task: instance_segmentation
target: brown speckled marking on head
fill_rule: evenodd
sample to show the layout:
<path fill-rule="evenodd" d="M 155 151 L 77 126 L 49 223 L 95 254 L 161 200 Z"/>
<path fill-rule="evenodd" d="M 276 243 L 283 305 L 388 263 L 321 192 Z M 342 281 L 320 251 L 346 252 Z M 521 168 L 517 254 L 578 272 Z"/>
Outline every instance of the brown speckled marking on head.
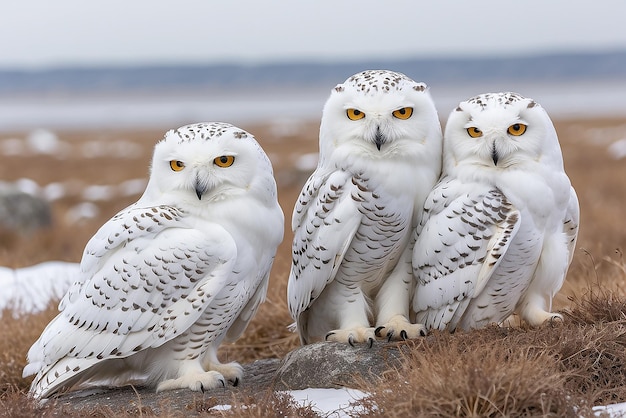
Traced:
<path fill-rule="evenodd" d="M 466 103 L 479 107 L 483 110 L 490 105 L 496 105 L 502 107 L 507 107 L 522 101 L 530 100 L 528 107 L 530 108 L 536 106 L 537 103 L 514 92 L 504 92 L 500 93 L 487 93 L 475 96 L 467 100 Z M 460 105 L 456 110 L 462 110 Z"/>
<path fill-rule="evenodd" d="M 379 92 L 385 93 L 394 92 L 398 92 L 405 88 L 412 88 L 413 90 L 422 92 L 428 89 L 426 83 L 416 82 L 404 74 L 387 70 L 367 70 L 349 77 L 344 83 L 335 87 L 335 92 L 341 92 L 345 90 L 345 85 L 349 84 L 357 91 L 367 94 L 375 94 Z"/>
<path fill-rule="evenodd" d="M 221 122 L 213 122 L 211 123 L 198 123 L 188 125 L 169 131 L 178 138 L 178 142 L 181 143 L 199 139 L 208 141 L 212 139 L 220 137 L 227 133 L 231 133 L 234 138 L 239 139 L 250 137 L 250 134 L 230 124 Z"/>

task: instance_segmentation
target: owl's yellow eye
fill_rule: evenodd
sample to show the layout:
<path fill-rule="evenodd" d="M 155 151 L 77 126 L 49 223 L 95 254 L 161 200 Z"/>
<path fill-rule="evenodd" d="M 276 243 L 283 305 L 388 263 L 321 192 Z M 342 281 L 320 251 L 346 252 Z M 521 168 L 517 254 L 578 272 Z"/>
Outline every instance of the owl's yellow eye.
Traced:
<path fill-rule="evenodd" d="M 520 136 L 524 134 L 527 128 L 527 125 L 518 123 L 517 123 L 510 126 L 509 127 L 507 131 L 510 135 L 516 136 Z"/>
<path fill-rule="evenodd" d="M 470 137 L 475 138 L 481 137 L 483 134 L 481 130 L 475 127 L 469 127 L 471 128 L 467 128 L 467 133 L 468 133 Z"/>
<path fill-rule="evenodd" d="M 220 167 L 224 168 L 232 166 L 235 160 L 235 157 L 231 155 L 224 155 L 214 159 L 214 164 Z"/>
<path fill-rule="evenodd" d="M 405 120 L 411 117 L 413 112 L 413 108 L 409 107 L 403 107 L 405 108 L 398 109 L 392 112 L 393 116 L 399 119 Z"/>
<path fill-rule="evenodd" d="M 349 108 L 351 109 L 347 109 L 346 114 L 347 112 L 347 117 L 351 120 L 355 121 L 356 120 L 362 119 L 365 117 L 365 113 L 357 109 L 355 109 Z"/>
<path fill-rule="evenodd" d="M 176 160 L 171 160 L 170 162 L 170 166 L 172 170 L 177 172 L 183 170 L 183 169 L 185 166 L 185 165 L 182 161 Z"/>

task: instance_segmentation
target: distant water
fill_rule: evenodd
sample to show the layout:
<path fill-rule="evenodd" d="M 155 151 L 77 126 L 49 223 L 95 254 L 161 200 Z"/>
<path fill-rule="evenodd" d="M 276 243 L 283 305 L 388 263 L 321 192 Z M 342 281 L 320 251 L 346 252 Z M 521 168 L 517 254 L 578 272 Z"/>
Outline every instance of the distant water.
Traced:
<path fill-rule="evenodd" d="M 323 105 L 332 86 L 310 87 L 300 90 L 291 89 L 280 91 L 265 90 L 233 89 L 229 91 L 193 93 L 189 92 L 96 94 L 82 93 L 37 95 L 33 93 L 0 96 L 0 131 L 25 130 L 40 128 L 50 129 L 155 128 L 170 128 L 197 121 L 224 121 L 236 124 L 265 123 L 288 120 L 320 120 Z M 490 91 L 514 91 L 536 100 L 554 117 L 626 116 L 626 81 L 597 81 L 588 81 L 556 83 L 508 82 L 503 81 L 474 83 L 455 85 L 448 83 L 430 84 L 431 92 L 441 116 L 444 120 L 458 102 L 474 95 Z"/>

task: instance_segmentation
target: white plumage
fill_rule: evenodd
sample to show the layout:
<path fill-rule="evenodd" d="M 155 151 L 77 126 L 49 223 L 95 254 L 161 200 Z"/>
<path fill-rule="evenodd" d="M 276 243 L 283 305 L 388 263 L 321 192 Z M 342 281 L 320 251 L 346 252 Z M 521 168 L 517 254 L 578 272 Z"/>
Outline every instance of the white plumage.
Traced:
<path fill-rule="evenodd" d="M 450 114 L 444 136 L 444 161 L 442 177 L 427 199 L 413 254 L 413 267 L 417 285 L 412 305 L 416 314 L 415 321 L 433 329 L 470 329 L 501 322 L 514 312 L 531 325 L 536 326 L 553 319 L 562 319 L 560 315 L 550 312 L 553 297 L 561 287 L 573 255 L 578 230 L 579 210 L 577 197 L 564 170 L 560 146 L 553 124 L 544 109 L 532 100 L 513 93 L 493 93 L 478 96 L 463 102 Z"/>
<path fill-rule="evenodd" d="M 47 397 L 63 391 L 91 386 L 116 386 L 130 383 L 157 387 L 157 391 L 180 388 L 198 391 L 224 385 L 226 380 L 238 383 L 243 369 L 236 363 L 221 364 L 217 358 L 217 348 L 223 340 L 231 341 L 239 337 L 265 297 L 270 269 L 278 246 L 283 236 L 283 214 L 278 204 L 276 187 L 269 159 L 252 136 L 239 128 L 223 123 L 205 123 L 185 126 L 168 132 L 155 148 L 149 183 L 141 198 L 103 225 L 86 246 L 80 266 L 80 278 L 72 286 L 59 305 L 60 314 L 52 320 L 29 351 L 24 376 L 36 374 L 30 391 L 36 398 Z"/>
<path fill-rule="evenodd" d="M 373 343 L 375 335 L 386 335 L 389 339 L 412 338 L 423 332 L 423 326 L 410 324 L 408 320 L 411 279 L 410 267 L 398 262 L 409 241 L 411 230 L 416 225 L 424 200 L 439 176 L 441 167 L 441 130 L 436 110 L 425 84 L 415 82 L 403 74 L 382 70 L 373 70 L 356 74 L 334 88 L 324 107 L 319 140 L 320 153 L 318 166 L 306 183 L 295 206 L 292 222 L 294 233 L 292 266 L 288 286 L 288 303 L 303 344 L 321 340 Z"/>

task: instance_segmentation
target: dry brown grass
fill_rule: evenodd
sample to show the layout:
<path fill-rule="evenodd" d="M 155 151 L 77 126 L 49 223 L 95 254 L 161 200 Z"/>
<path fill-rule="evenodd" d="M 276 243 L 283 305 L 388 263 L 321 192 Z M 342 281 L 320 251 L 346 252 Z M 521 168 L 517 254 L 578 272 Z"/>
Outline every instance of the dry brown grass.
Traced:
<path fill-rule="evenodd" d="M 626 362 L 626 331 L 624 320 L 612 320 L 614 311 L 606 310 L 602 303 L 603 298 L 589 299 L 589 293 L 578 300 L 564 323 L 532 329 L 523 327 L 505 328 L 494 326 L 467 333 L 448 334 L 435 332 L 425 339 L 409 342 L 412 348 L 403 368 L 389 372 L 374 384 L 364 382 L 363 388 L 373 394 L 365 403 L 364 415 L 399 416 L 592 416 L 591 406 L 621 402 L 626 398 L 626 378 L 623 367 Z M 626 308 L 621 300 L 622 309 Z"/>
<path fill-rule="evenodd" d="M 537 329 L 492 327 L 469 333 L 444 334 L 434 333 L 424 340 L 406 343 L 412 348 L 404 368 L 387 373 L 377 382 L 359 382 L 360 387 L 373 394 L 364 404 L 369 414 L 391 416 L 421 415 L 496 416 L 546 416 L 589 415 L 591 405 L 626 401 L 625 357 L 626 269 L 619 249 L 626 249 L 626 162 L 612 159 L 606 150 L 610 143 L 626 136 L 626 120 L 594 120 L 557 120 L 566 167 L 581 201 L 582 225 L 576 254 L 565 285 L 555 299 L 555 308 L 565 313 L 565 324 Z M 304 134 L 277 136 L 271 126 L 242 126 L 255 134 L 272 159 L 279 185 L 279 197 L 286 216 L 286 234 L 276 258 L 267 299 L 241 339 L 234 344 L 224 346 L 220 354 L 223 360 L 236 360 L 244 363 L 263 358 L 281 357 L 298 345 L 298 338 L 287 330 L 290 319 L 285 298 L 290 259 L 290 218 L 293 204 L 307 175 L 294 170 L 294 161 L 300 154 L 317 151 L 317 123 L 310 123 L 298 130 Z M 135 158 L 104 157 L 87 160 L 74 150 L 65 160 L 51 156 L 29 156 L 5 158 L 0 168 L 0 179 L 7 181 L 28 177 L 43 185 L 58 181 L 78 179 L 86 184 L 118 184 L 124 180 L 146 177 L 153 144 L 162 136 L 163 131 L 118 132 L 60 132 L 59 137 L 76 151 L 83 142 L 93 140 L 110 141 L 122 138 L 140 147 L 143 153 Z M 79 261 L 84 245 L 98 227 L 116 212 L 135 200 L 137 195 L 96 203 L 100 209 L 100 216 L 79 222 L 67 222 L 66 212 L 81 200 L 78 192 L 54 203 L 54 227 L 24 238 L 9 231 L 0 231 L 0 266 L 21 267 L 47 260 Z M 54 307 L 45 312 L 16 319 L 5 313 L 0 324 L 0 416 L 45 416 L 53 413 L 53 409 L 37 409 L 24 396 L 31 380 L 20 378 L 27 350 L 56 312 Z M 257 399 L 234 401 L 235 410 L 220 415 L 271 416 L 296 416 L 310 413 L 282 397 L 270 394 Z M 151 411 L 128 411 L 128 416 L 151 416 Z M 111 416 L 110 411 L 94 411 L 93 416 Z M 198 405 L 198 410 L 206 412 L 210 405 Z M 20 133 L 1 137 L 23 137 Z M 241 408 L 245 404 L 254 404 L 253 408 Z"/>

